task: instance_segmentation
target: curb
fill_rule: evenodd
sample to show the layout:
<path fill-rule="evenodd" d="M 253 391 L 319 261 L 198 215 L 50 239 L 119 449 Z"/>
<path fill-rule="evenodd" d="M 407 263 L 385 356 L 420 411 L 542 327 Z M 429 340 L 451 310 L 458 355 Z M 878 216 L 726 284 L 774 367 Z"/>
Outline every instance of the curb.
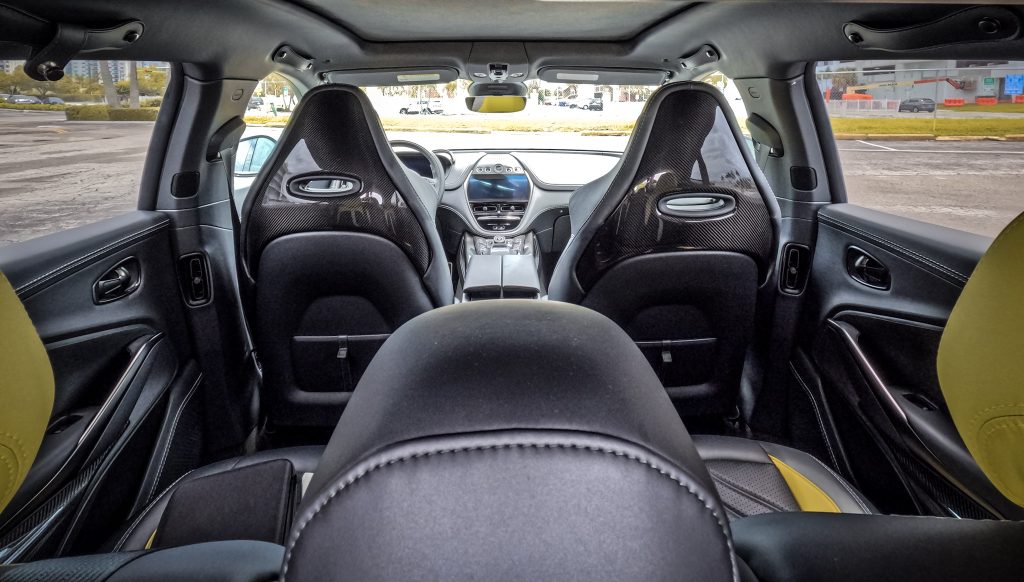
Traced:
<path fill-rule="evenodd" d="M 935 141 L 968 141 L 972 142 L 987 141 L 1007 141 L 1006 137 L 996 136 L 938 136 Z"/>
<path fill-rule="evenodd" d="M 580 132 L 580 136 L 627 136 L 631 135 L 631 132 L 615 130 L 595 130 L 591 131 L 584 131 Z"/>
<path fill-rule="evenodd" d="M 389 131 L 408 133 L 416 132 L 437 133 L 452 133 L 475 134 L 491 134 L 492 130 L 463 128 L 418 128 L 412 127 L 390 126 L 385 125 L 384 130 Z"/>
<path fill-rule="evenodd" d="M 883 141 L 960 141 L 964 142 L 997 141 L 1001 142 L 1008 141 L 1016 142 L 1024 141 L 1024 134 L 1009 134 L 1005 136 L 983 136 L 959 135 L 939 136 L 928 134 L 870 134 L 836 133 L 833 138 L 838 141 L 853 141 L 860 140 Z"/>
<path fill-rule="evenodd" d="M 867 139 L 878 141 L 928 141 L 935 140 L 937 137 L 933 134 L 867 134 Z"/>

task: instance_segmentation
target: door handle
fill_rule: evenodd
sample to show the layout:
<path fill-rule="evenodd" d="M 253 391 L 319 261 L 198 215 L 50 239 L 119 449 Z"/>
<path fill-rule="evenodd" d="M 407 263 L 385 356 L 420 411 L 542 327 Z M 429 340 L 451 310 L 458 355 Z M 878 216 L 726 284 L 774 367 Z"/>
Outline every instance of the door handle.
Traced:
<path fill-rule="evenodd" d="M 888 290 L 891 286 L 891 273 L 886 265 L 863 250 L 856 247 L 849 247 L 846 262 L 849 275 L 857 282 L 868 287 L 881 290 Z"/>
<path fill-rule="evenodd" d="M 141 283 L 141 272 L 137 259 L 131 257 L 120 262 L 105 273 L 96 281 L 93 287 L 93 295 L 94 303 L 99 304 L 109 303 L 127 296 L 134 292 Z"/>

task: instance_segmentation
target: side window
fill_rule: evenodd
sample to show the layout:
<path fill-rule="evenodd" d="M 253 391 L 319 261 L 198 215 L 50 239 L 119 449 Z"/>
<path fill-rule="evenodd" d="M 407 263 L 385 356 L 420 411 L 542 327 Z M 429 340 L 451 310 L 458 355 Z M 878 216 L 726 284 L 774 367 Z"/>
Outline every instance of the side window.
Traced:
<path fill-rule="evenodd" d="M 234 172 L 238 176 L 254 175 L 258 173 L 276 146 L 276 140 L 266 136 L 246 137 L 240 141 L 236 155 Z"/>
<path fill-rule="evenodd" d="M 731 109 L 744 136 L 746 143 L 752 154 L 757 155 L 755 144 L 751 138 L 746 126 L 748 114 L 737 85 L 734 81 L 720 72 L 714 72 L 702 78 L 702 81 L 715 87 L 721 91 L 725 97 L 726 101 Z"/>
<path fill-rule="evenodd" d="M 0 193 L 0 246 L 17 242 L 105 219 L 137 208 L 139 184 L 151 134 L 169 76 L 168 63 L 149 61 L 71 61 L 62 80 L 54 82 L 37 82 L 24 73 L 22 61 L 0 60 Z"/>
<path fill-rule="evenodd" d="M 931 61 L 877 60 L 819 62 L 815 74 L 837 141 L 849 202 L 894 214 L 992 237 L 1024 210 L 1024 191 L 1020 188 L 1024 177 L 1024 61 Z"/>
<path fill-rule="evenodd" d="M 285 77 L 274 72 L 259 82 L 248 103 L 244 118 L 247 127 L 240 140 L 235 155 L 234 178 L 234 196 L 237 209 L 241 211 L 249 191 L 259 171 L 273 152 L 285 126 L 301 97 L 293 83 Z"/>

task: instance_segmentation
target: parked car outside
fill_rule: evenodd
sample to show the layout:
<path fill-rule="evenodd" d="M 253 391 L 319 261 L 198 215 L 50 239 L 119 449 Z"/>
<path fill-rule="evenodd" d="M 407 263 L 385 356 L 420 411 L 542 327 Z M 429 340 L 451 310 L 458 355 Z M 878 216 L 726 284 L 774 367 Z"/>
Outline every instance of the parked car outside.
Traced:
<path fill-rule="evenodd" d="M 933 99 L 925 98 L 912 98 L 901 101 L 898 107 L 898 112 L 903 112 L 908 111 L 913 113 L 924 112 L 935 112 L 936 104 Z"/>
<path fill-rule="evenodd" d="M 65 101 L 58 97 L 53 96 L 50 96 L 42 98 L 42 104 L 53 105 L 64 105 Z"/>
<path fill-rule="evenodd" d="M 260 97 L 252 97 L 249 101 L 247 106 L 247 110 L 262 110 L 264 105 L 264 100 Z"/>
<path fill-rule="evenodd" d="M 13 95 L 7 98 L 7 103 L 16 104 L 42 104 L 42 101 L 38 97 L 25 95 Z"/>
<path fill-rule="evenodd" d="M 579 108 L 584 110 L 597 111 L 603 111 L 604 108 L 602 99 L 595 97 L 593 98 L 585 99 L 580 103 Z"/>
<path fill-rule="evenodd" d="M 400 108 L 399 113 L 404 115 L 407 114 L 443 114 L 443 105 L 440 99 L 423 99 L 412 100 L 407 104 Z"/>

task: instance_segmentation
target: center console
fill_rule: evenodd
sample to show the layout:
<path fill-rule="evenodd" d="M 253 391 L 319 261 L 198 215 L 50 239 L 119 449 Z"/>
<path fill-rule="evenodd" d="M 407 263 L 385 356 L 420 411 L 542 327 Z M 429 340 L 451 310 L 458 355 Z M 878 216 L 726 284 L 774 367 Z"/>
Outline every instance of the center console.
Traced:
<path fill-rule="evenodd" d="M 540 275 L 540 254 L 535 252 L 536 240 L 532 232 L 515 237 L 507 237 L 500 235 L 492 237 L 479 237 L 469 234 L 464 235 L 460 264 L 461 284 L 458 292 L 462 301 L 474 301 L 488 299 L 514 298 L 539 299 L 544 293 Z"/>
<path fill-rule="evenodd" d="M 490 154 L 481 158 L 471 172 L 466 184 L 467 199 L 474 219 L 481 230 L 496 233 L 515 231 L 521 224 L 531 197 L 532 186 L 529 177 L 516 158 L 507 154 Z"/>
<path fill-rule="evenodd" d="M 463 301 L 509 298 L 539 299 L 545 295 L 540 270 L 540 253 L 536 248 L 536 238 L 532 232 L 510 235 L 523 230 L 523 221 L 532 196 L 533 185 L 520 161 L 510 154 L 494 153 L 482 156 L 471 171 L 465 185 L 467 200 L 478 233 L 490 233 L 483 236 L 464 233 L 459 260 L 460 283 L 456 295 Z"/>

